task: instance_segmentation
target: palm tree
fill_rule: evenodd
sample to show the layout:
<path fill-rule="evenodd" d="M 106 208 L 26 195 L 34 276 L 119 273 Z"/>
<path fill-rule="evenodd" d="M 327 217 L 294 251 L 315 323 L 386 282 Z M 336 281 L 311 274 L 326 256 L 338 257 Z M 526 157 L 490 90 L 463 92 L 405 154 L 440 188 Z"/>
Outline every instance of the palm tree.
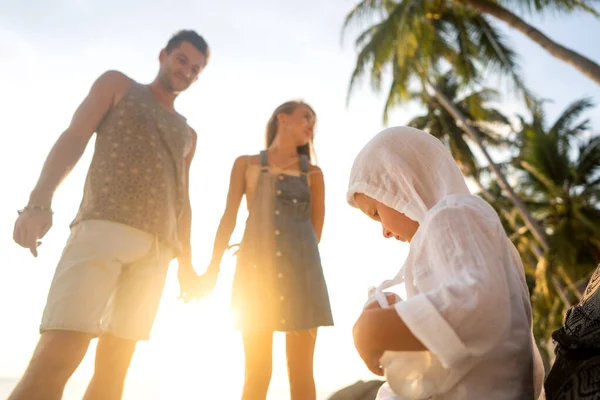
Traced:
<path fill-rule="evenodd" d="M 518 170 L 519 182 L 517 189 L 530 208 L 550 232 L 548 253 L 539 261 L 535 269 L 535 286 L 532 291 L 532 304 L 534 308 L 534 329 L 541 345 L 547 348 L 551 345 L 550 333 L 561 325 L 563 312 L 573 302 L 580 298 L 582 289 L 600 260 L 600 136 L 589 136 L 589 119 L 579 121 L 581 115 L 593 106 L 589 99 L 581 99 L 569 105 L 553 124 L 548 127 L 541 102 L 533 106 L 531 120 L 527 121 L 521 116 L 521 128 L 515 140 L 519 152 L 513 163 Z M 547 353 L 552 359 L 552 351 Z"/>
<path fill-rule="evenodd" d="M 503 37 L 485 17 L 473 10 L 454 6 L 445 1 L 437 0 L 364 0 L 348 14 L 344 28 L 367 17 L 376 17 L 380 20 L 360 34 L 355 45 L 360 49 L 348 92 L 349 98 L 356 83 L 369 69 L 371 82 L 375 90 L 380 90 L 385 72 L 391 70 L 392 80 L 384 111 L 384 123 L 390 109 L 399 104 L 413 99 L 411 85 L 418 84 L 422 90 L 431 94 L 454 119 L 456 124 L 468 134 L 487 160 L 489 168 L 494 171 L 502 188 L 508 195 L 539 243 L 546 249 L 548 244 L 544 233 L 510 186 L 501 170 L 493 161 L 478 130 L 471 126 L 459 108 L 455 107 L 432 78 L 445 66 L 450 66 L 460 79 L 467 82 L 477 82 L 480 78 L 480 70 L 494 71 L 510 77 L 517 88 L 526 93 L 518 72 L 515 54 L 505 43 Z"/>
<path fill-rule="evenodd" d="M 532 118 L 530 122 L 520 117 L 522 127 L 516 136 L 520 151 L 514 162 L 521 171 L 518 188 L 532 211 L 544 222 L 550 234 L 550 257 L 558 261 L 561 265 L 570 268 L 572 276 L 584 276 L 595 268 L 600 260 L 600 210 L 598 206 L 600 198 L 600 136 L 589 136 L 589 118 L 579 122 L 579 117 L 593 106 L 589 99 L 581 99 L 570 104 L 548 129 L 543 110 L 542 104 L 535 105 L 532 111 Z M 579 147 L 573 146 L 579 141 Z"/>
<path fill-rule="evenodd" d="M 471 148 L 473 140 L 464 130 L 457 126 L 455 119 L 437 99 L 424 90 L 413 93 L 412 97 L 425 105 L 425 113 L 412 119 L 407 125 L 418 129 L 425 130 L 446 144 L 457 162 L 463 174 L 473 178 L 480 188 L 484 187 L 479 178 L 481 168 Z M 437 86 L 445 97 L 467 118 L 468 122 L 477 132 L 486 146 L 499 146 L 506 142 L 496 128 L 509 127 L 508 119 L 499 111 L 488 106 L 489 102 L 497 99 L 498 95 L 496 91 L 487 88 L 461 93 L 461 87 L 454 73 L 450 71 L 436 79 Z"/>
<path fill-rule="evenodd" d="M 510 26 L 516 29 L 533 41 L 537 43 L 555 57 L 571 65 L 600 85 L 600 65 L 586 57 L 554 41 L 540 31 L 529 24 L 507 8 L 503 6 L 503 3 L 509 6 L 513 6 L 538 11 L 542 11 L 549 8 L 563 13 L 567 13 L 576 10 L 582 10 L 597 16 L 597 13 L 589 3 L 593 2 L 588 0 L 477 0 L 456 0 L 485 14 L 490 15 L 504 22 Z"/>
<path fill-rule="evenodd" d="M 419 129 L 427 131 L 447 145 L 464 175 L 472 178 L 480 190 L 479 194 L 489 202 L 497 211 L 507 232 L 521 253 L 525 262 L 526 269 L 533 275 L 539 259 L 543 256 L 543 252 L 534 238 L 530 237 L 529 231 L 515 213 L 515 209 L 511 202 L 502 196 L 502 191 L 499 185 L 487 176 L 482 176 L 486 169 L 481 168 L 471 148 L 473 144 L 472 138 L 456 125 L 454 117 L 444 108 L 436 98 L 431 96 L 426 92 L 415 92 L 412 97 L 418 99 L 426 106 L 425 114 L 413 118 L 407 125 Z M 510 124 L 507 118 L 498 110 L 490 107 L 488 103 L 497 99 L 499 94 L 495 91 L 487 88 L 461 93 L 460 86 L 455 76 L 451 71 L 437 78 L 437 86 L 441 91 L 466 118 L 468 123 L 476 130 L 486 146 L 503 147 L 509 142 L 498 130 L 510 128 Z"/>

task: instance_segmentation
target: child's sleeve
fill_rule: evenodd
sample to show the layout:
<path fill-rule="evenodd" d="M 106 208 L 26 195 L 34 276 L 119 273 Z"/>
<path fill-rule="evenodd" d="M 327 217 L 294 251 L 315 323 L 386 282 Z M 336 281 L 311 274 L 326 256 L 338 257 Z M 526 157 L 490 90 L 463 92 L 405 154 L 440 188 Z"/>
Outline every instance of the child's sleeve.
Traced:
<path fill-rule="evenodd" d="M 433 279 L 435 289 L 417 294 L 406 301 L 397 303 L 395 307 L 399 315 L 414 335 L 432 352 L 437 355 L 444 367 L 448 368 L 470 357 L 484 355 L 500 343 L 506 336 L 510 328 L 511 308 L 506 270 L 512 266 L 505 265 L 506 238 L 496 215 L 482 213 L 466 206 L 453 206 L 441 209 L 424 223 L 417 251 L 417 263 L 414 268 L 419 269 L 418 260 L 424 260 L 431 272 L 429 279 Z"/>

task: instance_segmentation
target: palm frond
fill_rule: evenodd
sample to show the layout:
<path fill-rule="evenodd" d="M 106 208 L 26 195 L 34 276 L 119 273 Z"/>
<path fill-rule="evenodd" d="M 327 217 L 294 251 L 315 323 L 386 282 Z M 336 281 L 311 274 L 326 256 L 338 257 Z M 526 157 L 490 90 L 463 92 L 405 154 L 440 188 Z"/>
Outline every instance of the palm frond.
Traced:
<path fill-rule="evenodd" d="M 350 27 L 355 26 L 360 27 L 367 23 L 371 23 L 375 19 L 382 19 L 386 17 L 388 9 L 393 6 L 394 2 L 389 0 L 362 0 L 346 15 L 342 28 L 341 37 L 341 41 L 344 41 L 345 34 Z"/>
<path fill-rule="evenodd" d="M 571 132 L 572 124 L 585 112 L 589 109 L 594 106 L 593 102 L 588 98 L 584 98 L 575 101 L 568 106 L 559 117 L 549 131 L 559 134 Z M 584 128 L 588 125 L 588 119 L 582 123 L 585 124 Z M 583 129 L 579 126 L 576 132 L 578 133 Z"/>
<path fill-rule="evenodd" d="M 478 45 L 480 55 L 478 59 L 489 73 L 497 73 L 501 76 L 508 76 L 512 84 L 512 88 L 521 93 L 528 100 L 534 97 L 526 86 L 522 77 L 516 52 L 510 48 L 503 34 L 483 15 L 477 14 L 472 19 L 473 28 L 472 33 L 474 40 Z"/>
<path fill-rule="evenodd" d="M 598 17 L 598 13 L 594 7 L 594 3 L 597 4 L 598 0 L 500 0 L 501 5 L 509 9 L 512 9 L 521 13 L 526 13 L 530 14 L 537 13 L 553 13 L 559 15 L 563 15 L 581 11 L 592 15 Z"/>
<path fill-rule="evenodd" d="M 579 157 L 575 166 L 575 171 L 577 180 L 575 184 L 593 184 L 594 179 L 597 179 L 600 171 L 600 136 L 596 136 L 581 145 L 579 149 Z"/>
<path fill-rule="evenodd" d="M 546 187 L 549 192 L 557 192 L 558 189 L 554 182 L 540 170 L 528 162 L 526 161 L 521 161 L 520 164 L 524 170 L 528 172 L 540 183 Z"/>

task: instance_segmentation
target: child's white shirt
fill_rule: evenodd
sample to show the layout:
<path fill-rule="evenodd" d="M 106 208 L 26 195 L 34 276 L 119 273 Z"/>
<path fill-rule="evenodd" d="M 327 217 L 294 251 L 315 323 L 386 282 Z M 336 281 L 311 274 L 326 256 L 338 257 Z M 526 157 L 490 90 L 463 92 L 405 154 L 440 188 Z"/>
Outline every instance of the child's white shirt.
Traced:
<path fill-rule="evenodd" d="M 491 206 L 477 196 L 472 195 L 455 161 L 444 144 L 429 133 L 413 128 L 400 126 L 385 129 L 370 140 L 358 154 L 353 164 L 347 194 L 348 203 L 356 207 L 355 194 L 361 193 L 403 214 L 420 225 L 411 242 L 411 248 L 403 270 L 395 280 L 405 279 L 407 300 L 396 303 L 394 308 L 414 335 L 437 357 L 448 373 L 442 385 L 447 391 L 432 398 L 436 400 L 460 399 L 513 400 L 534 399 L 541 390 L 543 378 L 543 366 L 533 339 L 531 306 L 522 263 L 516 249 L 507 237 L 498 215 Z M 384 385 L 379 400 L 387 400 Z"/>
<path fill-rule="evenodd" d="M 531 327 L 531 307 L 522 264 L 516 250 L 505 234 L 493 209 L 477 197 L 465 195 L 453 195 L 440 202 L 427 216 L 412 241 L 409 255 L 396 282 L 404 281 L 408 300 L 396 302 L 393 306 L 410 330 L 439 360 L 448 372 L 444 381 L 437 383 L 444 388 L 444 393 L 433 396 L 433 400 L 468 399 L 506 400 L 538 399 L 543 381 L 543 365 L 533 339 Z M 386 383 L 379 392 L 377 400 L 408 400 L 397 396 Z M 386 287 L 395 283 L 388 281 Z"/>

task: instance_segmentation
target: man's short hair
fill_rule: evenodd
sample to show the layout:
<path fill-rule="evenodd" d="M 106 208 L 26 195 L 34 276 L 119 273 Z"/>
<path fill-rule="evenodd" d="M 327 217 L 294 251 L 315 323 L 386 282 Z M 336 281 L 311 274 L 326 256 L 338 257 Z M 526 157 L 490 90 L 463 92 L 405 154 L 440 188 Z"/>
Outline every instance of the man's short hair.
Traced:
<path fill-rule="evenodd" d="M 181 30 L 174 35 L 168 42 L 165 48 L 166 52 L 169 53 L 176 48 L 183 42 L 188 42 L 192 45 L 205 56 L 207 64 L 210 56 L 209 48 L 207 43 L 202 36 L 198 35 L 195 31 L 191 30 Z"/>

